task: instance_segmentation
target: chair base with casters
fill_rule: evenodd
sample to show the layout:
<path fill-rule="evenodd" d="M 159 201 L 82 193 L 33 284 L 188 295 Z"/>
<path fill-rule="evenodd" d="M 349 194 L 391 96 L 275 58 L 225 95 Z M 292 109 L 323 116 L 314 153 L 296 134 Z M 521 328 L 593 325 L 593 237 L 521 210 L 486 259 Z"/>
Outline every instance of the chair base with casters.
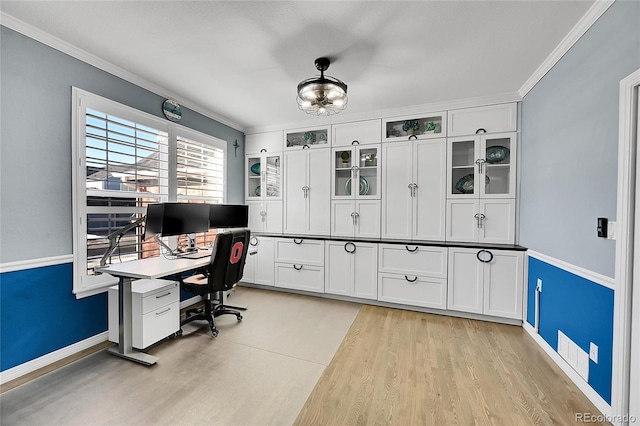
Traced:
<path fill-rule="evenodd" d="M 202 296 L 204 297 L 204 304 L 201 308 L 187 309 L 185 313 L 185 319 L 181 321 L 181 326 L 182 326 L 195 320 L 204 320 L 208 322 L 212 336 L 216 337 L 219 333 L 215 325 L 215 317 L 227 314 L 231 315 L 235 315 L 238 321 L 241 321 L 243 318 L 240 312 L 232 309 L 222 303 L 215 303 L 217 300 L 212 300 L 209 294 L 207 294 Z M 201 277 L 197 276 L 184 280 L 184 288 L 191 287 L 189 281 L 191 281 Z M 224 300 L 224 291 L 220 291 L 217 293 L 218 301 Z M 200 278 L 206 280 L 206 277 Z"/>
<path fill-rule="evenodd" d="M 218 331 L 215 325 L 215 317 L 226 314 L 235 315 L 239 322 L 243 318 L 240 312 L 224 304 L 225 292 L 231 289 L 242 279 L 250 235 L 250 231 L 243 228 L 217 234 L 213 247 L 210 264 L 202 273 L 181 280 L 181 289 L 187 292 L 199 295 L 204 298 L 204 307 L 197 309 L 188 309 L 181 325 L 197 320 L 206 320 L 209 324 L 213 337 L 218 336 Z M 217 304 L 216 299 L 212 299 L 213 295 L 217 295 Z"/>

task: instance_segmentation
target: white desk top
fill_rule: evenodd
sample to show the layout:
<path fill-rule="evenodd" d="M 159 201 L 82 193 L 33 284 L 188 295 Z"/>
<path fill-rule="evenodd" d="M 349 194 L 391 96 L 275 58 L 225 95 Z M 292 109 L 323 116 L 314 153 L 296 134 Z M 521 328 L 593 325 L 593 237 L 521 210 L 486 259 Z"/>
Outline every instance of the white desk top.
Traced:
<path fill-rule="evenodd" d="M 170 259 L 161 256 L 114 264 L 96 268 L 98 271 L 118 277 L 125 277 L 143 279 L 145 278 L 150 279 L 159 278 L 185 271 L 191 270 L 208 265 L 210 261 L 210 257 L 206 257 L 198 259 L 172 258 Z"/>

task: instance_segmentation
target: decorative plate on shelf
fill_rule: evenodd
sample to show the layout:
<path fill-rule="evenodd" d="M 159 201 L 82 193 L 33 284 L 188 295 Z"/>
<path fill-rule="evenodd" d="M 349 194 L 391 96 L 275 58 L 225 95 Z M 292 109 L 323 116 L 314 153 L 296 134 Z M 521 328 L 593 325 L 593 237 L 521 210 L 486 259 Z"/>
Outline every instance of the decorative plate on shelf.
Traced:
<path fill-rule="evenodd" d="M 254 174 L 259 175 L 261 167 L 260 168 L 260 163 L 254 163 L 250 168 L 251 172 Z"/>
<path fill-rule="evenodd" d="M 359 179 L 359 195 L 365 195 L 368 193 L 369 189 L 369 184 L 366 178 L 362 176 Z M 346 195 L 351 195 L 351 178 L 349 178 L 346 182 L 345 187 L 345 191 Z"/>
<path fill-rule="evenodd" d="M 257 186 L 254 192 L 257 197 L 261 196 L 261 187 L 259 186 Z"/>
<path fill-rule="evenodd" d="M 474 174 L 468 174 L 459 179 L 455 186 L 456 190 L 463 194 L 470 194 L 474 193 Z M 490 180 L 488 176 L 485 176 L 485 184 L 489 184 Z"/>
<path fill-rule="evenodd" d="M 498 163 L 502 162 L 508 159 L 510 153 L 509 148 L 502 146 L 491 146 L 486 148 L 486 162 L 491 164 Z"/>

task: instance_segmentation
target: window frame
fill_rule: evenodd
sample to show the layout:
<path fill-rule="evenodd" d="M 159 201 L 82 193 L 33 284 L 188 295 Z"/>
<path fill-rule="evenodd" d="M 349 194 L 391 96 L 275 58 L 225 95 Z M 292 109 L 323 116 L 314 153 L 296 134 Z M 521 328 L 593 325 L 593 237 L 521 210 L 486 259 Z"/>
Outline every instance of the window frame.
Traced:
<path fill-rule="evenodd" d="M 111 286 L 117 283 L 118 279 L 109 274 L 91 275 L 87 274 L 87 216 L 91 209 L 87 204 L 87 195 L 110 196 L 138 199 L 142 197 L 147 198 L 155 198 L 160 202 L 183 201 L 189 197 L 177 196 L 177 141 L 178 137 L 217 148 L 223 151 L 223 192 L 222 203 L 227 201 L 227 174 L 228 150 L 226 141 L 175 123 L 169 122 L 158 117 L 72 86 L 72 194 L 73 232 L 73 291 L 77 299 L 104 292 Z M 168 189 L 166 194 L 138 192 L 99 190 L 88 191 L 86 183 L 86 112 L 87 108 L 105 113 L 165 132 L 168 138 Z M 133 209 L 141 213 L 143 208 L 133 207 L 124 207 L 123 212 Z M 215 197 L 194 197 L 194 199 L 205 202 Z"/>

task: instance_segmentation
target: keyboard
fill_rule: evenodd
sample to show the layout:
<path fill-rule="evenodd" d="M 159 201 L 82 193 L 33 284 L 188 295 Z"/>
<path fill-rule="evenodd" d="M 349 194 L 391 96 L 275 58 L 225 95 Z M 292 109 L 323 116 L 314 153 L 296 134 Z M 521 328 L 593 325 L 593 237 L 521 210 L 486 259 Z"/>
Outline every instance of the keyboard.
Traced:
<path fill-rule="evenodd" d="M 193 252 L 185 253 L 181 253 L 177 255 L 179 258 L 194 259 L 198 259 L 202 258 L 209 257 L 211 256 L 212 250 L 204 250 L 200 249 L 200 250 Z"/>

